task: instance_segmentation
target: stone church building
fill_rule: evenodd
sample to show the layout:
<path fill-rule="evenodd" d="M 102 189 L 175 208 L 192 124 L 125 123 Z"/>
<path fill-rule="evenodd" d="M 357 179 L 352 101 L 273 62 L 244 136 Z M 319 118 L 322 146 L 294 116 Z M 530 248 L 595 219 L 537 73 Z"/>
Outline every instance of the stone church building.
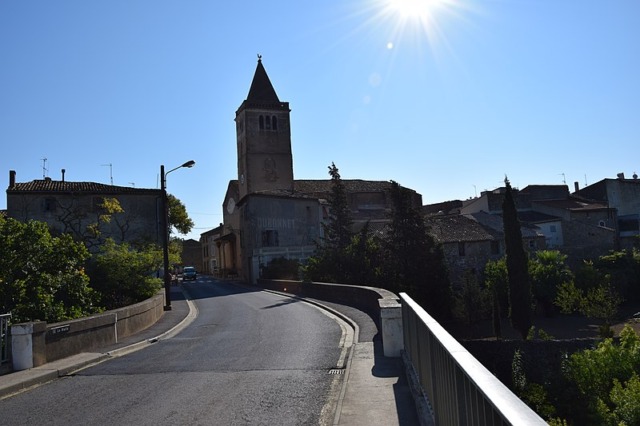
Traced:
<path fill-rule="evenodd" d="M 223 223 L 216 241 L 217 255 L 216 263 L 223 276 L 237 276 L 249 282 L 255 282 L 260 276 L 260 269 L 276 258 L 296 259 L 303 262 L 313 255 L 317 242 L 321 242 L 323 231 L 322 223 L 329 218 L 328 198 L 331 188 L 331 180 L 295 180 L 293 174 L 293 159 L 290 126 L 290 110 L 288 102 L 282 102 L 278 97 L 259 56 L 257 67 L 247 97 L 236 112 L 237 158 L 237 178 L 229 182 L 223 205 Z M 389 194 L 390 181 L 343 180 L 348 196 L 354 221 L 354 231 L 369 223 L 373 231 L 384 224 L 391 202 Z M 423 204 L 421 195 L 412 190 L 414 204 L 418 209 Z"/>

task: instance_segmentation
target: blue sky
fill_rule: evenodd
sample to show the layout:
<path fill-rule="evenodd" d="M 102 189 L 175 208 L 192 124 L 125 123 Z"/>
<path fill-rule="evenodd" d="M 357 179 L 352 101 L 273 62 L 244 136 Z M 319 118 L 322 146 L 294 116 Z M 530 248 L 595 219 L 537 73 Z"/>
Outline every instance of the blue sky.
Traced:
<path fill-rule="evenodd" d="M 280 99 L 290 103 L 295 178 L 328 179 L 327 168 L 334 161 L 344 179 L 394 180 L 421 193 L 425 204 L 470 197 L 501 185 L 506 174 L 517 188 L 532 184 L 593 183 L 623 171 L 627 177 L 640 170 L 640 0 L 550 2 L 546 0 L 423 0 L 402 9 L 391 0 L 331 0 L 307 2 L 289 0 L 229 2 L 185 0 L 35 1 L 3 0 L 0 5 L 0 186 L 8 188 L 9 170 L 16 170 L 19 183 L 46 177 L 59 180 L 64 167 L 68 181 L 88 181 L 157 189 L 161 163 L 167 170 L 194 159 L 195 167 L 169 173 L 167 190 L 182 200 L 195 223 L 192 238 L 222 222 L 222 202 L 229 179 L 236 179 L 235 111 L 247 96 L 259 53 Z M 6 208 L 6 196 L 0 198 L 0 209 Z"/>

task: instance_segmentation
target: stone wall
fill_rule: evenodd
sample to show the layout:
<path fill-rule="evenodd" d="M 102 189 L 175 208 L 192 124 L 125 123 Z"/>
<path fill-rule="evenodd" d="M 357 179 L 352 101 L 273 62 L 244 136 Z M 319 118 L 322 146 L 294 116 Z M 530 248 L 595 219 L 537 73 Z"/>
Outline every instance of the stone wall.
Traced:
<path fill-rule="evenodd" d="M 164 293 L 162 292 L 151 298 L 136 304 L 89 317 L 51 324 L 39 322 L 16 324 L 12 325 L 13 354 L 14 370 L 24 369 L 38 366 L 53 361 L 116 343 L 121 339 L 145 329 L 160 319 L 164 312 Z"/>

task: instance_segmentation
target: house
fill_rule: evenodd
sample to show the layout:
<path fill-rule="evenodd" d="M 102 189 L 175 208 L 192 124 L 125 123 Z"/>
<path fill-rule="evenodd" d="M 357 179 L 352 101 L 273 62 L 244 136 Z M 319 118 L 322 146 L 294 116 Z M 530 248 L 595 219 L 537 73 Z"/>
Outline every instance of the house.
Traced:
<path fill-rule="evenodd" d="M 629 248 L 637 246 L 640 233 L 640 180 L 638 180 L 638 175 L 634 173 L 633 179 L 626 179 L 623 173 L 619 173 L 617 179 L 607 178 L 581 189 L 575 184 L 575 190 L 574 195 L 589 200 L 593 200 L 616 210 L 617 222 L 612 225 L 616 230 L 620 248 Z"/>
<path fill-rule="evenodd" d="M 316 245 L 323 237 L 323 224 L 330 215 L 328 203 L 332 187 L 332 180 L 294 180 L 290 127 L 290 111 L 288 103 L 280 101 L 259 57 L 248 95 L 236 112 L 236 126 L 238 169 L 237 178 L 229 182 L 223 203 L 223 223 L 216 241 L 218 252 L 219 267 L 223 275 L 236 275 L 251 282 L 259 278 L 261 269 L 274 259 L 282 257 L 304 261 L 314 254 Z M 368 222 L 378 226 L 384 221 L 391 205 L 390 181 L 343 180 L 354 220 L 354 232 Z M 418 208 L 422 205 L 422 196 L 410 189 L 414 206 Z"/>
<path fill-rule="evenodd" d="M 202 271 L 201 264 L 202 266 L 202 247 L 200 241 L 192 239 L 187 239 L 182 242 L 182 253 L 181 258 L 182 262 L 181 266 L 191 266 L 195 267 L 198 272 Z"/>
<path fill-rule="evenodd" d="M 615 233 L 616 211 L 603 203 L 569 195 L 568 185 L 530 185 L 520 190 L 514 189 L 513 194 L 519 220 L 524 225 L 535 226 L 546 239 L 545 247 L 559 250 L 568 255 L 570 261 L 579 262 L 585 259 L 596 257 L 618 247 Z M 498 188 L 494 190 L 482 192 L 480 197 L 464 201 L 461 210 L 461 214 L 474 214 L 483 212 L 494 215 L 501 215 L 505 188 Z"/>
<path fill-rule="evenodd" d="M 220 265 L 223 264 L 221 256 L 221 243 L 219 239 L 222 234 L 223 225 L 222 223 L 217 227 L 202 233 L 200 237 L 200 244 L 202 252 L 202 268 L 201 270 L 203 274 L 210 274 L 216 276 L 220 276 Z"/>
<path fill-rule="evenodd" d="M 426 223 L 428 231 L 435 241 L 442 245 L 449 275 L 449 280 L 453 288 L 457 290 L 462 289 L 469 277 L 474 277 L 480 283 L 481 279 L 481 274 L 486 264 L 490 260 L 499 258 L 501 254 L 500 240 L 490 233 L 470 216 L 457 215 L 436 215 L 427 217 Z"/>
<path fill-rule="evenodd" d="M 54 180 L 49 177 L 39 180 L 22 183 L 16 181 L 16 171 L 10 171 L 10 183 L 7 191 L 7 216 L 20 221 L 36 220 L 46 222 L 53 233 L 68 233 L 87 244 L 90 250 L 108 237 L 112 238 L 117 242 L 142 243 L 161 243 L 160 220 L 162 190 L 125 187 L 89 182 L 71 182 L 65 180 L 63 168 L 61 180 Z M 109 222 L 102 221 L 100 217 L 106 213 L 104 202 L 109 199 L 116 199 L 123 211 L 112 214 Z M 97 224 L 99 236 L 89 230 Z"/>
<path fill-rule="evenodd" d="M 449 215 L 438 214 L 427 216 L 426 221 L 428 231 L 438 243 L 442 245 L 449 272 L 449 279 L 454 289 L 461 289 L 467 280 L 472 277 L 481 283 L 482 279 L 482 274 L 488 261 L 500 259 L 505 253 L 505 242 L 502 216 L 481 211 L 476 213 L 464 215 L 457 214 Z M 523 245 L 527 251 L 541 250 L 546 247 L 544 235 L 534 227 L 523 224 L 521 228 Z"/>

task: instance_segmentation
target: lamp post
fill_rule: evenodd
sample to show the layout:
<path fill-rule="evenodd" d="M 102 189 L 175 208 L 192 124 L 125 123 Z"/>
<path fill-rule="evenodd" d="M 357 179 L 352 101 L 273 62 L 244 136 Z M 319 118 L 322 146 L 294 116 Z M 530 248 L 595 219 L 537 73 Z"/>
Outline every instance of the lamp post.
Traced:
<path fill-rule="evenodd" d="M 166 186 L 166 176 L 170 173 L 180 168 L 191 168 L 195 163 L 195 161 L 191 160 L 165 173 L 164 170 L 164 165 L 160 166 L 162 208 L 161 215 L 162 246 L 163 248 L 163 266 L 164 270 L 163 275 L 165 291 L 165 303 L 164 310 L 168 311 L 172 309 L 171 304 L 171 276 L 169 272 L 169 252 L 168 254 L 169 238 L 168 209 Z"/>

